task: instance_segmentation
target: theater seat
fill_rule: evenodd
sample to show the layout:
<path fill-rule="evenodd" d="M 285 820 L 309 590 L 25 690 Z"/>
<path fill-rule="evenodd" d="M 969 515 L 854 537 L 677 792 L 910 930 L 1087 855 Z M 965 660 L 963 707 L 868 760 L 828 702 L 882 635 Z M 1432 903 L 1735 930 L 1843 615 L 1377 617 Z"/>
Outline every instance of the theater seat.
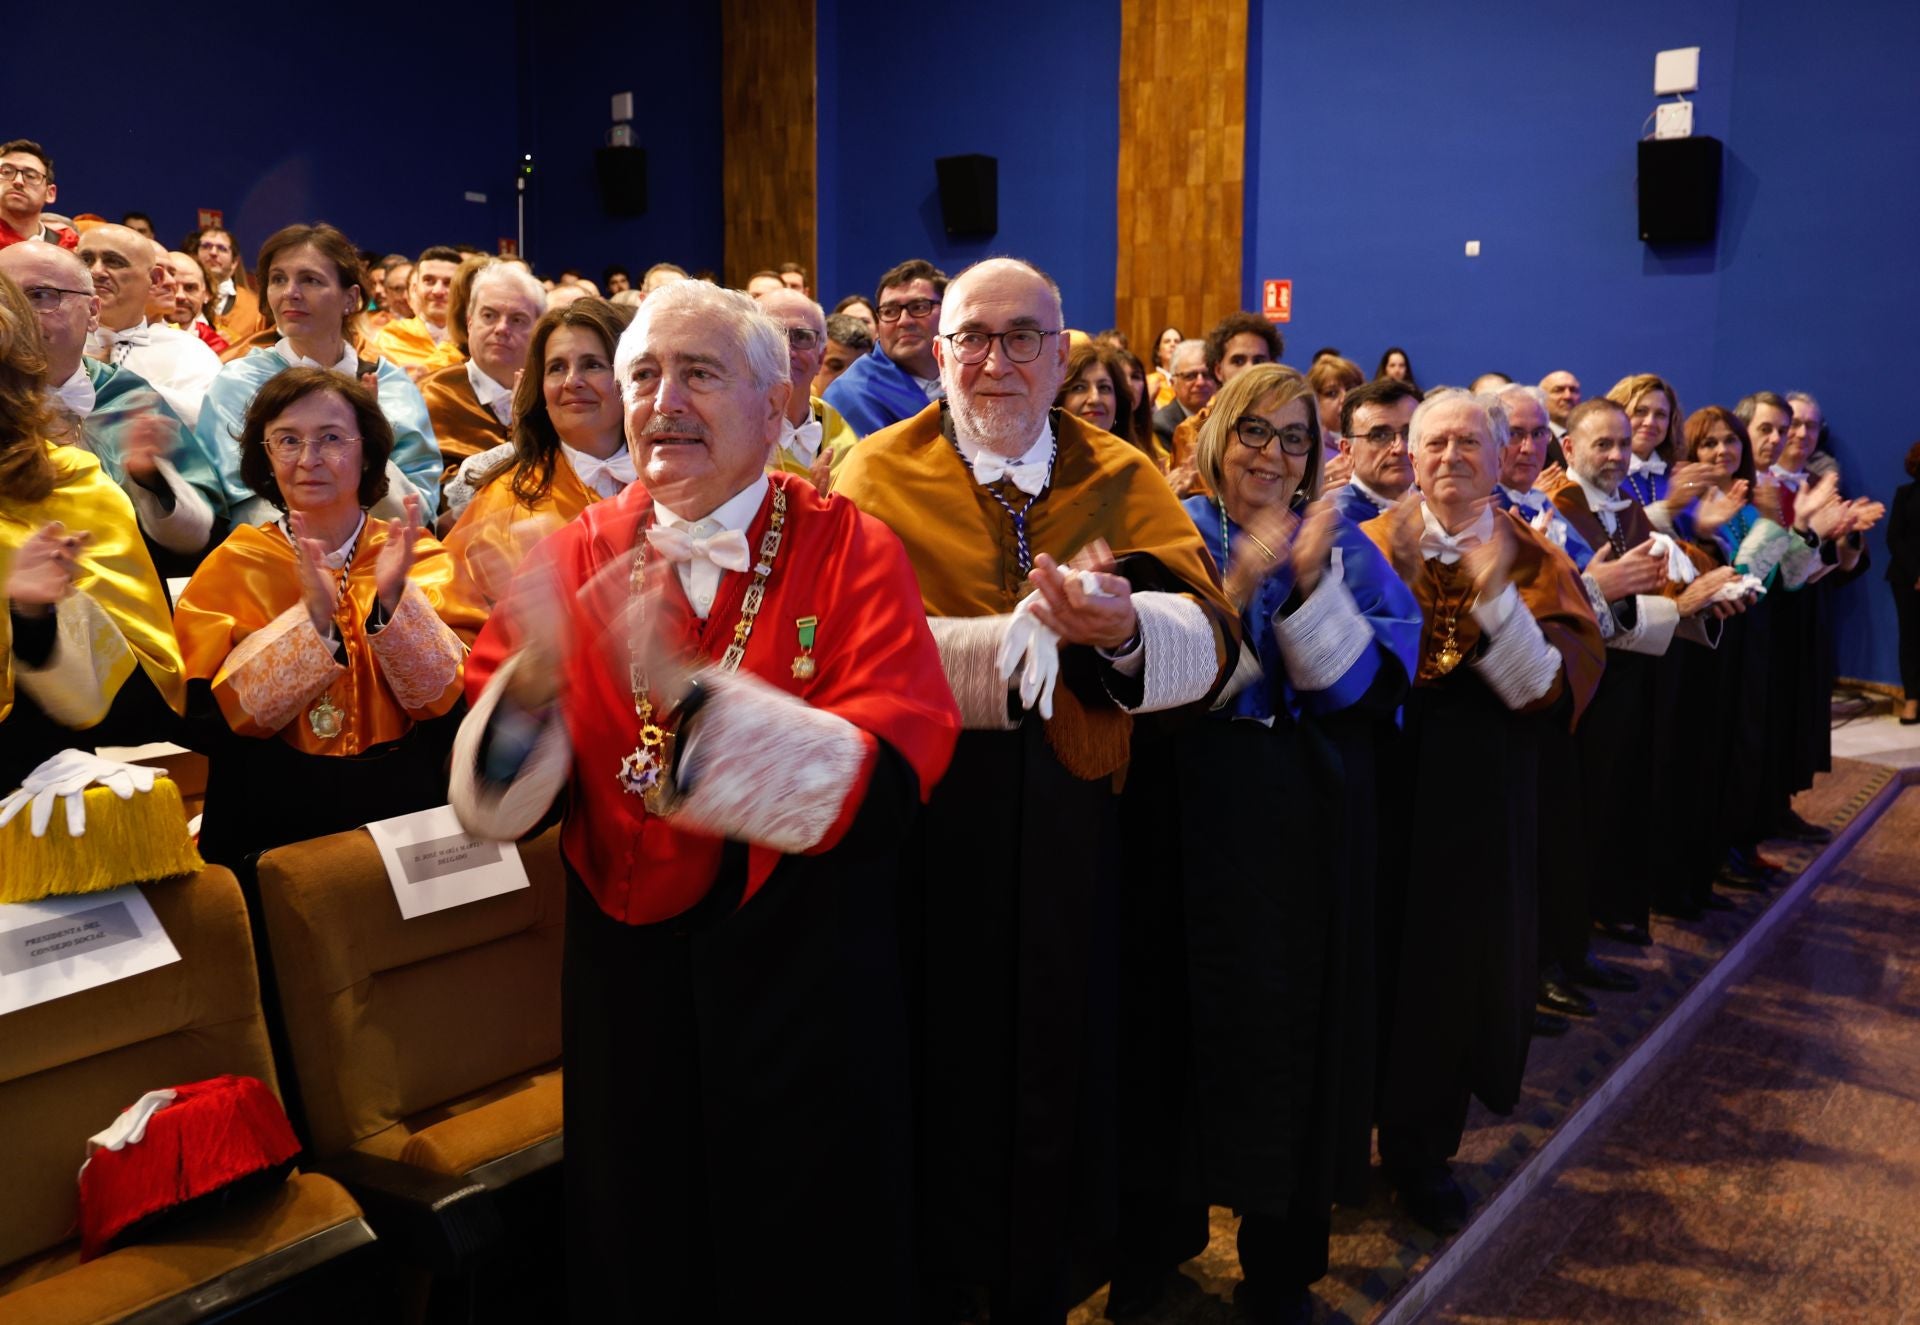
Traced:
<path fill-rule="evenodd" d="M 287 1183 L 81 1264 L 74 1232 L 78 1215 L 76 1173 L 85 1154 L 85 1141 L 147 1090 L 233 1072 L 277 1084 L 261 1008 L 247 913 L 233 875 L 213 866 L 192 877 L 142 888 L 182 958 L 180 962 L 0 1017 L 0 1119 L 5 1120 L 4 1198 L 0 1198 L 0 1319 L 45 1322 L 114 1321 L 151 1311 L 184 1321 L 225 1310 L 374 1240 L 359 1207 L 337 1182 L 313 1172 L 297 1173 Z"/>
<path fill-rule="evenodd" d="M 258 861 L 257 884 L 297 1091 L 312 1149 L 326 1171 L 342 1174 L 357 1193 L 398 1180 L 444 1210 L 467 1187 L 495 1191 L 561 1157 L 560 978 L 565 884 L 554 830 L 520 847 L 532 887 L 408 920 L 401 916 L 376 847 L 362 830 L 274 849 Z M 455 1186 L 418 1183 L 420 1173 L 454 1180 Z M 384 1209 L 368 1205 L 378 1229 Z M 439 1270 L 457 1269 L 437 1254 Z M 463 1236 L 471 1253 L 477 1234 Z"/>

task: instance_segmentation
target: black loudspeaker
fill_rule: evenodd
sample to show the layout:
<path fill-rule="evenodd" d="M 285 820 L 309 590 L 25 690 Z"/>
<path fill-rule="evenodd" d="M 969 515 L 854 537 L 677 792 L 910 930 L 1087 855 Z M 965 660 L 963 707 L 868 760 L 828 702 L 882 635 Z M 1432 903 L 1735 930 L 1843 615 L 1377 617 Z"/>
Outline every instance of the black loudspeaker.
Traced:
<path fill-rule="evenodd" d="M 636 147 L 609 146 L 596 149 L 596 163 L 599 188 L 604 210 L 610 217 L 637 217 L 645 214 L 648 206 L 648 195 L 646 171 L 646 150 Z"/>
<path fill-rule="evenodd" d="M 987 238 L 997 234 L 997 158 L 979 153 L 938 158 L 935 162 L 943 223 L 948 236 L 956 238 Z"/>
<path fill-rule="evenodd" d="M 1722 174 L 1722 142 L 1710 136 L 1643 140 L 1638 143 L 1638 219 L 1640 240 L 1650 244 L 1707 243 L 1715 238 Z"/>

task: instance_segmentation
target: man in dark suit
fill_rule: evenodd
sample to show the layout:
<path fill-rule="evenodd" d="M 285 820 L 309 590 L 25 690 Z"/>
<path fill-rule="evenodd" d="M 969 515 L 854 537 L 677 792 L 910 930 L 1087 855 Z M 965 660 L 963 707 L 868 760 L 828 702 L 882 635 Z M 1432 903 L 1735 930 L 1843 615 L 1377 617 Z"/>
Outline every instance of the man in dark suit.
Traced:
<path fill-rule="evenodd" d="M 1169 371 L 1175 396 L 1173 401 L 1157 410 L 1153 417 L 1154 430 L 1163 445 L 1171 452 L 1175 430 L 1181 422 L 1198 411 L 1211 399 L 1219 384 L 1205 363 L 1206 341 L 1191 338 L 1178 344 L 1172 354 Z"/>

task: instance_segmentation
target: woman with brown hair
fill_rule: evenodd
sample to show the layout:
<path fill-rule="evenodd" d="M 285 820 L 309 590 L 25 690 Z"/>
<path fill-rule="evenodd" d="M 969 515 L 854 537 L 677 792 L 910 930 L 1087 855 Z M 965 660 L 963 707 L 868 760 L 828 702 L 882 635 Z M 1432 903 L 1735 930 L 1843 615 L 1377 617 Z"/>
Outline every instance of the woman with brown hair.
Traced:
<path fill-rule="evenodd" d="M 386 522 L 369 515 L 386 492 L 393 431 L 374 394 L 358 381 L 322 367 L 287 367 L 254 393 L 238 437 L 239 467 L 250 492 L 279 513 L 273 521 L 238 527 L 200 566 L 176 605 L 175 623 L 189 680 L 192 739 L 211 759 L 201 847 L 206 858 L 229 863 L 262 849 L 445 802 L 444 755 L 454 724 L 421 731 L 458 707 L 466 648 L 453 628 L 478 629 L 447 591 L 455 573 L 450 556 L 420 527 L 424 504 L 417 492 L 404 492 L 402 518 Z"/>
<path fill-rule="evenodd" d="M 164 595 L 127 498 L 89 453 L 45 440 L 59 429 L 44 393 L 47 364 L 36 315 L 19 285 L 0 274 L 0 586 L 8 600 L 0 624 L 0 794 L 10 790 L 44 759 L 72 745 L 138 744 L 172 737 L 186 690 Z"/>
<path fill-rule="evenodd" d="M 222 482 L 235 526 L 268 520 L 274 512 L 242 477 L 237 440 L 255 394 L 274 376 L 296 365 L 326 369 L 371 385 L 393 434 L 388 502 L 376 514 L 397 517 L 406 486 L 413 488 L 428 513 L 437 510 L 442 461 L 423 397 L 405 371 L 388 360 L 364 358 L 353 342 L 353 322 L 364 305 L 365 280 L 357 248 L 336 228 L 322 224 L 289 226 L 270 236 L 259 253 L 257 278 L 270 325 L 279 338 L 225 364 L 207 391 L 196 431 L 207 454 L 219 457 Z"/>
<path fill-rule="evenodd" d="M 1070 350 L 1063 383 L 1055 398 L 1055 406 L 1095 427 L 1134 444 L 1164 469 L 1164 456 L 1160 453 L 1150 432 L 1144 446 L 1131 432 L 1133 409 L 1127 379 L 1127 367 L 1116 347 L 1097 339 L 1082 339 Z"/>
<path fill-rule="evenodd" d="M 545 313 L 535 325 L 528 348 L 527 365 L 514 392 L 511 464 L 490 471 L 445 540 L 459 567 L 458 591 L 483 619 L 503 595 L 515 569 L 536 543 L 599 501 L 618 496 L 637 476 L 626 442 L 623 401 L 613 370 L 613 354 L 628 319 L 604 299 L 585 297 Z"/>

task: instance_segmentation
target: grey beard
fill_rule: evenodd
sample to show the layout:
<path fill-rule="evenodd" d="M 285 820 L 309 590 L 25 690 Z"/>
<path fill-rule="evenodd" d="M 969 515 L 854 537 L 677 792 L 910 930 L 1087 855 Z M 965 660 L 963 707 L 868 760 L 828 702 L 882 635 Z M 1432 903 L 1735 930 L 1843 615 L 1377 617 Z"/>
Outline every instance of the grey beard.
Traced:
<path fill-rule="evenodd" d="M 1037 438 L 1050 407 L 1050 402 L 1038 402 L 1030 398 L 1024 401 L 1007 401 L 981 409 L 969 397 L 949 392 L 948 403 L 953 417 L 956 435 L 986 450 L 1011 458 L 1023 454 Z"/>

